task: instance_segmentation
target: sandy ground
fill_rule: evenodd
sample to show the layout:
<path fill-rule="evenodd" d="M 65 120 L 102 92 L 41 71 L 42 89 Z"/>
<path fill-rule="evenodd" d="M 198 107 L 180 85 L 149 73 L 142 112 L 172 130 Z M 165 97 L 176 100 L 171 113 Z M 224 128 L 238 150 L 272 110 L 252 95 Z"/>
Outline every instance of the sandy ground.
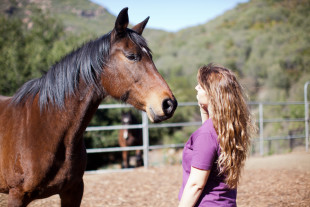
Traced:
<path fill-rule="evenodd" d="M 178 205 L 177 197 L 182 177 L 182 170 L 180 165 L 146 168 L 135 169 L 125 172 L 114 172 L 98 174 L 88 174 L 84 175 L 85 189 L 81 207 L 99 207 L 103 206 L 108 207 L 120 206 L 125 207 L 169 207 Z M 295 152 L 289 154 L 264 157 L 252 157 L 247 161 L 241 182 L 238 188 L 238 193 L 237 202 L 238 206 L 267 206 L 294 206 L 303 207 L 310 206 L 310 153 L 300 152 Z M 28 206 L 33 207 L 52 207 L 60 206 L 60 197 L 56 195 L 49 198 L 34 201 Z M 0 193 L 0 206 L 7 206 L 7 195 Z"/>

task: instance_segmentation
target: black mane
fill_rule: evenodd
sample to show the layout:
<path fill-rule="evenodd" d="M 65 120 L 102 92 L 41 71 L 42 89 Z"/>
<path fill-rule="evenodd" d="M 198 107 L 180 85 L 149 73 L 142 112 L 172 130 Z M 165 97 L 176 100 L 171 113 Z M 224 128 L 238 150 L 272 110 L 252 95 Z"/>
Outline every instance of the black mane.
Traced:
<path fill-rule="evenodd" d="M 33 100 L 36 95 L 39 94 L 39 105 L 41 110 L 49 104 L 55 105 L 63 109 L 65 98 L 73 94 L 75 94 L 79 83 L 79 79 L 81 79 L 85 82 L 87 86 L 93 86 L 98 94 L 102 91 L 102 87 L 100 84 L 100 75 L 103 71 L 103 68 L 106 64 L 108 62 L 110 51 L 111 32 L 96 40 L 88 42 L 78 49 L 67 55 L 54 65 L 40 78 L 34 79 L 27 82 L 14 94 L 12 103 L 17 104 L 23 104 L 29 99 Z M 144 47 L 149 53 L 150 51 L 143 37 L 133 31 L 128 29 L 128 37 L 136 44 L 140 47 Z"/>

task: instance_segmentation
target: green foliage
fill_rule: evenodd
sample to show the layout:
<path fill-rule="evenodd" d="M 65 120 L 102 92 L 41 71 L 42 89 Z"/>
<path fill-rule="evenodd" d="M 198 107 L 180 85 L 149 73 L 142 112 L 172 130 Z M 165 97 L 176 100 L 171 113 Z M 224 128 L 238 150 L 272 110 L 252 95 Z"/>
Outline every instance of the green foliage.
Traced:
<path fill-rule="evenodd" d="M 0 31 L 1 33 L 0 40 L 0 90 L 1 94 L 9 94 L 13 92 L 12 90 L 16 89 L 22 82 L 23 76 L 19 73 L 19 69 L 23 66 L 24 56 L 25 56 L 24 51 L 20 49 L 24 47 L 26 43 L 23 35 L 23 31 L 21 27 L 22 24 L 20 20 L 14 19 L 8 21 L 5 17 L 1 16 L 0 19 L 0 26 L 1 24 Z"/>
<path fill-rule="evenodd" d="M 1 34 L 0 43 L 0 51 L 1 55 L 0 60 L 0 65 L 1 69 L 0 76 L 0 93 L 6 95 L 11 95 L 25 82 L 34 78 L 40 77 L 43 72 L 48 70 L 51 63 L 56 61 L 52 55 L 56 53 L 56 49 L 58 55 L 66 53 L 68 51 L 60 51 L 56 44 L 64 35 L 64 30 L 62 24 L 56 21 L 56 20 L 45 15 L 39 9 L 34 9 L 30 20 L 27 24 L 23 24 L 22 21 L 16 18 L 9 18 L 2 16 L 0 17 L 1 25 L 0 30 Z M 53 53 L 49 53 L 49 51 L 53 51 Z"/>
<path fill-rule="evenodd" d="M 279 0 L 281 1 L 257 0 L 253 0 L 247 3 L 240 4 L 234 9 L 203 25 L 182 30 L 176 33 L 169 33 L 166 35 L 155 36 L 151 38 L 147 38 L 151 47 L 155 52 L 155 62 L 158 68 L 162 71 L 164 75 L 171 73 L 177 68 L 179 74 L 186 75 L 188 80 L 196 82 L 195 78 L 198 67 L 209 62 L 215 62 L 230 68 L 237 73 L 247 91 L 254 100 L 270 100 L 274 101 L 291 99 L 288 92 L 298 81 L 301 77 L 310 72 L 310 39 L 309 35 L 310 29 L 310 16 L 307 11 L 310 11 L 310 0 L 297 1 Z M 266 90 L 274 90 L 285 96 L 278 96 L 273 94 L 265 95 Z M 185 87 L 184 82 L 180 81 L 175 88 L 179 89 Z M 175 82 L 174 77 L 166 76 L 169 83 Z M 191 101 L 193 96 L 189 96 L 186 100 L 181 97 L 182 101 Z M 187 84 L 187 86 L 192 85 L 196 83 Z"/>
<path fill-rule="evenodd" d="M 179 102 L 196 102 L 196 94 L 195 90 L 197 69 L 201 66 L 213 62 L 218 63 L 230 68 L 236 73 L 252 100 L 263 101 L 298 101 L 303 100 L 303 84 L 310 79 L 310 0 L 297 1 L 283 0 L 252 0 L 247 3 L 240 4 L 235 8 L 205 24 L 189 28 L 173 33 L 157 30 L 146 29 L 144 35 L 153 53 L 153 59 L 159 71 L 167 81 L 173 92 Z M 48 4 L 44 1 L 38 1 L 34 4 L 24 1 L 18 1 L 10 7 L 4 1 L 0 1 L 0 10 L 3 14 L 10 10 L 13 14 L 0 16 L 0 94 L 7 95 L 12 95 L 22 84 L 31 79 L 40 77 L 42 73 L 62 57 L 84 42 L 106 33 L 113 28 L 115 19 L 107 10 L 86 0 L 55 0 Z M 194 128 L 160 128 L 150 130 L 150 144 L 184 142 Z M 86 132 L 85 140 L 89 147 L 98 147 L 117 146 L 118 130 L 101 132 Z M 92 126 L 120 124 L 120 116 L 121 110 L 100 110 L 91 122 Z M 199 121 L 199 111 L 192 107 L 178 107 L 173 118 L 165 122 L 176 122 Z M 303 110 L 298 105 L 291 108 L 284 108 L 273 110 L 267 110 L 268 115 L 274 116 L 277 111 L 281 117 L 289 116 L 298 118 L 302 116 Z M 266 126 L 266 132 L 285 132 L 300 128 L 299 124 L 287 126 L 278 125 Z M 106 99 L 104 103 L 116 103 Z"/>
<path fill-rule="evenodd" d="M 142 119 L 141 112 L 133 108 L 125 108 L 123 109 L 99 109 L 91 121 L 90 126 L 106 126 L 121 125 L 121 116 L 122 112 L 126 112 L 130 111 L 137 119 L 140 125 Z M 109 130 L 105 131 L 102 131 L 86 132 L 84 136 L 86 143 L 86 147 L 90 148 L 94 148 L 111 147 L 118 146 L 118 140 L 119 130 Z M 109 99 L 104 101 L 105 104 L 114 103 L 116 102 Z"/>

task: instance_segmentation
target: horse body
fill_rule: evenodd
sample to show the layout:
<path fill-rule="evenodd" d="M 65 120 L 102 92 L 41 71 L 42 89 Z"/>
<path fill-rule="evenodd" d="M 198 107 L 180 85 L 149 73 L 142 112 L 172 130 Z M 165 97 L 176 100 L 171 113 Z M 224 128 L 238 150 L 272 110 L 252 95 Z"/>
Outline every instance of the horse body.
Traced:
<path fill-rule="evenodd" d="M 144 40 L 141 36 L 148 19 L 135 26 L 132 30 L 127 28 L 128 22 L 127 7 L 121 11 L 116 20 L 114 29 L 109 33 L 94 41 L 88 43 L 65 57 L 40 78 L 29 81 L 22 86 L 13 97 L 0 96 L 0 193 L 9 193 L 8 202 L 9 207 L 23 207 L 28 205 L 32 200 L 46 197 L 56 194 L 60 195 L 62 207 L 71 207 L 80 206 L 83 193 L 83 176 L 86 164 L 86 151 L 83 140 L 83 133 L 102 100 L 108 95 L 128 103 L 141 110 L 146 111 L 151 121 L 158 122 L 170 118 L 176 108 L 177 103 L 170 89 L 155 67 L 149 50 Z"/>
<path fill-rule="evenodd" d="M 140 146 L 143 144 L 143 140 L 142 129 L 121 129 L 119 132 L 118 142 L 120 146 L 120 147 L 135 146 Z M 126 126 L 134 124 L 138 124 L 138 122 L 134 116 L 131 112 L 125 112 L 127 113 L 122 113 L 122 125 Z M 122 168 L 126 168 L 130 167 L 129 162 L 129 152 L 127 151 L 122 151 Z M 142 166 L 143 165 L 142 152 L 141 150 L 136 150 L 136 167 Z"/>
<path fill-rule="evenodd" d="M 10 200 L 22 200 L 25 206 L 34 199 L 47 197 L 57 193 L 62 197 L 66 198 L 68 203 L 67 206 L 74 205 L 75 200 L 79 205 L 83 192 L 83 182 L 82 178 L 86 165 L 86 152 L 82 136 L 91 118 L 102 99 L 93 94 L 87 93 L 82 102 L 78 99 L 82 98 L 77 96 L 75 101 L 71 100 L 66 103 L 65 113 L 60 112 L 52 109 L 53 113 L 40 112 L 39 106 L 34 102 L 27 102 L 24 106 L 18 107 L 13 107 L 9 98 L 4 101 L 0 101 L 0 116 L 5 118 L 0 119 L 0 139 L 0 144 L 1 148 L 0 155 L 1 159 L 0 168 L 0 191 L 10 193 Z M 17 121 L 11 117 L 21 117 Z M 36 105 L 32 107 L 27 107 L 27 104 Z M 61 203 L 67 202 L 63 198 Z M 82 123 L 75 120 L 83 120 Z"/>

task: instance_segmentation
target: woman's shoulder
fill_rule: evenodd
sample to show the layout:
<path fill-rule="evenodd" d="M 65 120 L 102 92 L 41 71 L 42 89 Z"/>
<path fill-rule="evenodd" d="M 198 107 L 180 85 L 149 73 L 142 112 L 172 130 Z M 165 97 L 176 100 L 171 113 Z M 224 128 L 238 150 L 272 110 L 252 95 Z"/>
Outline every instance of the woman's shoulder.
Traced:
<path fill-rule="evenodd" d="M 214 154 L 212 153 L 217 153 L 219 148 L 218 137 L 213 125 L 212 119 L 207 119 L 202 125 L 202 126 L 197 129 L 192 135 L 189 141 L 189 146 L 198 151 L 204 152 L 203 154 L 205 153 L 209 153 Z"/>
<path fill-rule="evenodd" d="M 208 119 L 195 131 L 201 133 L 206 133 L 215 132 L 215 131 L 212 119 L 210 119 L 212 118 Z"/>
<path fill-rule="evenodd" d="M 212 119 L 209 119 L 205 121 L 193 134 L 194 137 L 197 137 L 203 135 L 209 135 L 209 136 L 211 135 L 212 137 L 217 139 L 217 135 L 218 136 L 215 130 Z"/>

